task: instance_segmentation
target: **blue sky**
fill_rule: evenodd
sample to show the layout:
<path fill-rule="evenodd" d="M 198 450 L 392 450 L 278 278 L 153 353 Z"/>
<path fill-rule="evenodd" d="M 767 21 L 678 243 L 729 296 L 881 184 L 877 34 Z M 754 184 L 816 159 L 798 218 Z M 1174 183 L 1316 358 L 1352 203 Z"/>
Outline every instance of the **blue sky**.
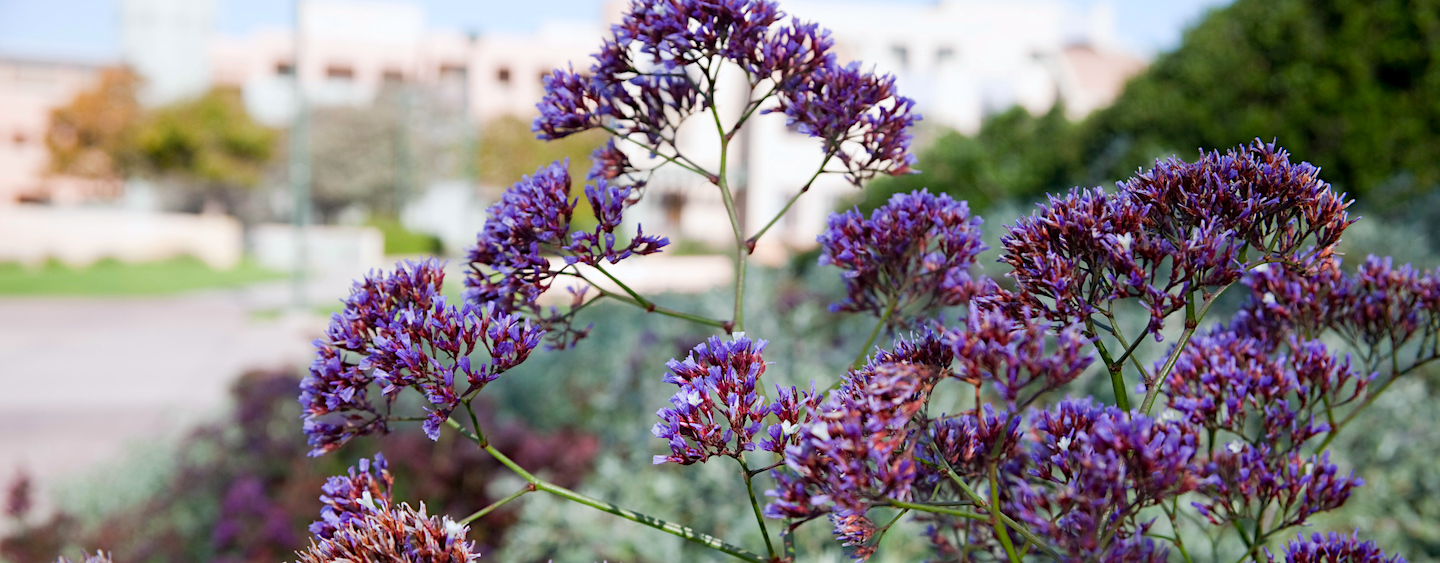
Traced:
<path fill-rule="evenodd" d="M 117 0 L 0 0 L 0 55 L 39 56 L 102 61 L 114 59 L 118 51 Z M 586 20 L 599 19 L 601 0 L 409 0 L 423 5 L 432 26 L 482 32 L 491 31 L 524 31 L 547 19 Z M 1210 8 L 1227 4 L 1230 0 L 1110 0 L 1117 14 L 1117 32 L 1122 43 L 1137 53 L 1147 55 L 1171 49 L 1178 44 L 1182 31 Z M 291 18 L 293 0 L 217 0 L 219 4 L 219 26 L 222 33 L 242 33 L 260 26 L 287 25 Z M 1063 0 L 1083 10 L 1102 0 Z M 872 0 L 878 3 L 911 3 L 931 0 Z"/>

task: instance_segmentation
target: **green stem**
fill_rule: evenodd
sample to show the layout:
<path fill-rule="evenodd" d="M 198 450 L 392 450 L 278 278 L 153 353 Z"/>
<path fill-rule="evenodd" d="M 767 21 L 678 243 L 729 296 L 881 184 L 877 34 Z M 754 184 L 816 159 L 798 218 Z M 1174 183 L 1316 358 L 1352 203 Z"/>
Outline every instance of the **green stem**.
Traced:
<path fill-rule="evenodd" d="M 989 516 L 969 511 L 946 507 L 926 504 L 906 502 L 902 501 L 891 500 L 887 503 L 893 507 L 911 510 L 941 514 L 979 521 L 990 521 Z"/>
<path fill-rule="evenodd" d="M 726 322 L 717 320 L 656 305 L 648 300 L 643 302 L 637 301 L 633 298 L 625 295 L 612 292 L 596 287 L 598 292 L 607 297 L 636 306 L 649 312 L 697 323 L 718 328 L 725 328 Z"/>
<path fill-rule="evenodd" d="M 649 153 L 662 158 L 670 163 L 690 171 L 707 178 L 712 178 L 715 176 L 691 163 L 682 162 L 679 160 L 680 156 L 674 157 L 658 152 L 655 148 L 623 135 L 615 129 L 609 127 L 601 126 L 602 129 L 608 132 L 613 136 L 632 143 L 645 149 Z"/>
<path fill-rule="evenodd" d="M 482 444 L 479 438 L 452 419 L 447 419 L 447 424 L 459 431 L 465 436 L 477 442 L 489 454 L 539 490 L 641 524 L 666 532 L 745 561 L 753 563 L 767 563 L 766 559 L 759 555 L 710 535 L 702 533 L 685 526 L 668 522 L 609 503 L 595 499 L 538 478 L 496 449 L 488 444 Z"/>
<path fill-rule="evenodd" d="M 714 178 L 721 195 L 731 225 L 736 247 L 735 268 L 735 296 L 732 324 L 728 329 L 733 332 L 745 330 L 743 320 L 746 264 L 749 251 L 733 196 L 729 188 L 727 173 L 728 169 L 729 144 L 734 131 L 727 132 L 720 119 L 718 106 L 715 102 L 715 86 L 713 78 L 708 85 L 708 97 L 711 101 L 710 108 L 720 143 L 720 161 L 718 173 Z"/>
<path fill-rule="evenodd" d="M 742 474 L 752 508 L 762 535 L 766 544 L 767 552 L 771 559 L 776 559 L 776 552 L 772 543 L 762 512 L 755 495 L 752 482 L 753 476 L 747 464 L 741 456 L 737 455 L 736 459 L 739 463 L 742 469 Z"/>
<path fill-rule="evenodd" d="M 1109 374 L 1113 392 L 1115 396 L 1117 407 L 1127 412 L 1131 409 L 1122 370 L 1123 365 L 1112 359 L 1108 350 L 1098 337 L 1095 337 L 1095 346 Z"/>
<path fill-rule="evenodd" d="M 768 221 L 766 225 L 753 235 L 747 241 L 747 246 L 750 252 L 753 252 L 755 243 L 786 214 L 799 198 L 811 188 L 815 180 L 825 171 L 825 167 L 834 155 L 834 150 L 827 153 L 820 166 L 812 176 L 787 202 L 777 214 Z"/>
<path fill-rule="evenodd" d="M 526 486 L 507 496 L 481 509 L 459 521 L 460 524 L 468 524 L 486 515 L 505 504 L 518 498 L 530 492 L 537 490 L 533 484 L 527 482 Z"/>
<path fill-rule="evenodd" d="M 1035 545 L 1057 560 L 1061 559 L 1061 555 L 1043 541 L 1026 527 L 1000 512 L 999 519 L 1027 540 Z M 960 487 L 976 506 L 986 508 L 989 503 L 972 488 L 949 467 L 947 462 L 946 467 L 941 468 L 947 476 Z"/>
<path fill-rule="evenodd" d="M 1374 393 L 1369 394 L 1360 404 L 1336 424 L 1332 420 L 1331 429 L 1316 451 L 1323 451 L 1331 443 L 1341 430 L 1351 422 L 1361 412 L 1373 404 L 1377 398 L 1387 390 L 1396 380 L 1410 372 L 1435 360 L 1435 358 L 1428 358 L 1397 372 L 1392 367 L 1392 376 L 1384 383 L 1377 388 Z"/>
<path fill-rule="evenodd" d="M 1145 397 L 1141 405 L 1141 414 L 1149 415 L 1159 391 L 1166 381 L 1179 357 L 1208 311 L 1218 298 L 1231 285 L 1226 285 L 1205 300 L 1203 305 L 1197 313 L 1193 305 L 1193 299 L 1187 301 L 1185 327 L 1177 344 L 1161 370 L 1155 374 L 1155 380 L 1150 384 Z"/>
<path fill-rule="evenodd" d="M 1011 563 L 1021 563 L 1004 524 L 1001 520 L 999 505 L 998 474 L 996 465 L 992 463 L 989 468 L 990 502 L 991 524 Z"/>

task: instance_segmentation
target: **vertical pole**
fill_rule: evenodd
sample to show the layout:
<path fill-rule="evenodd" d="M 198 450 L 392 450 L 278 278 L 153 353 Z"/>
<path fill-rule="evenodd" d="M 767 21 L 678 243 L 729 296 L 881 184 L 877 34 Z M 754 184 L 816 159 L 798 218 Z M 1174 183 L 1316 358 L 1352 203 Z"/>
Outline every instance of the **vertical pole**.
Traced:
<path fill-rule="evenodd" d="M 301 10 L 303 0 L 294 0 L 293 56 L 291 66 L 294 90 L 295 112 L 290 133 L 289 152 L 290 160 L 288 174 L 293 201 L 292 223 L 295 237 L 295 259 L 292 271 L 292 306 L 297 310 L 307 309 L 306 285 L 309 249 L 308 240 L 308 229 L 311 219 L 311 207 L 310 186 L 311 180 L 308 111 L 302 80 L 303 40 Z"/>

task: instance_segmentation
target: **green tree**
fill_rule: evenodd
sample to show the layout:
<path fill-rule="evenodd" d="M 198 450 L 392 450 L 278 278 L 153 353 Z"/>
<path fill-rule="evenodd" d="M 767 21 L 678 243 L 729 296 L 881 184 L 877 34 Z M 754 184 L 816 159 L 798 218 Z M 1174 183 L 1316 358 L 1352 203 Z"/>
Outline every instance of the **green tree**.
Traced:
<path fill-rule="evenodd" d="M 1416 205 L 1417 198 L 1434 199 L 1440 173 L 1440 0 L 1241 0 L 1210 13 L 1185 34 L 1180 48 L 1158 57 L 1146 72 L 1132 80 L 1114 104 L 1069 127 L 1050 115 L 1033 119 L 1014 111 L 991 118 L 975 138 L 949 134 L 921 154 L 917 167 L 927 174 L 876 183 L 881 193 L 922 185 L 971 199 L 981 209 L 998 193 L 1033 199 L 1050 192 L 1117 181 L 1170 155 L 1193 159 L 1199 150 L 1226 149 L 1257 139 L 1275 140 L 1297 157 L 1322 167 L 1324 178 L 1371 210 L 1420 219 L 1437 205 Z"/>
<path fill-rule="evenodd" d="M 197 189 L 210 199 L 230 190 L 253 187 L 261 181 L 267 164 L 274 153 L 276 135 L 274 131 L 252 120 L 244 108 L 239 92 L 230 88 L 215 88 L 198 98 L 155 109 L 146 117 L 137 136 L 138 148 L 147 169 L 154 174 L 175 180 L 180 185 Z"/>

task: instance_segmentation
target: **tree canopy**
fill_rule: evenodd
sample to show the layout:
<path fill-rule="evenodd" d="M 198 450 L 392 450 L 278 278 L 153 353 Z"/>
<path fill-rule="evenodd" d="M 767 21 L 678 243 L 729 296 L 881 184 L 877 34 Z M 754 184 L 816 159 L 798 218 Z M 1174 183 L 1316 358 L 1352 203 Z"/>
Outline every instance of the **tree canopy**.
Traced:
<path fill-rule="evenodd" d="M 969 199 L 981 210 L 999 194 L 1031 199 L 1049 192 L 1116 181 L 1171 155 L 1193 160 L 1198 150 L 1227 149 L 1256 139 L 1274 140 L 1300 158 L 1322 167 L 1322 177 L 1372 210 L 1400 213 L 1417 197 L 1431 195 L 1440 178 L 1440 0 L 1241 0 L 1211 12 L 1185 34 L 1180 48 L 1158 57 L 1147 71 L 1131 81 L 1113 105 L 1071 125 L 1054 113 L 1034 118 L 1017 109 L 991 117 L 977 136 L 945 135 L 920 156 L 921 175 L 878 182 L 865 205 L 874 205 L 889 193 L 925 186 Z"/>

